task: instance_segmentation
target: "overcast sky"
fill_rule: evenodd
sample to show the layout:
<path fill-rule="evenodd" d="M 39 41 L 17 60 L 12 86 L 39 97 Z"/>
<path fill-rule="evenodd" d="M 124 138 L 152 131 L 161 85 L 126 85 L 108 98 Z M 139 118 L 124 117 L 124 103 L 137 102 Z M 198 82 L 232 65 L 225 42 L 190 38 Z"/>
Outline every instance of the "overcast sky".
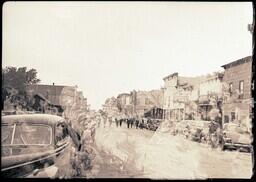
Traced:
<path fill-rule="evenodd" d="M 164 84 L 162 78 L 174 72 L 184 76 L 195 76 L 210 73 L 214 71 L 222 70 L 220 66 L 229 62 L 251 55 L 252 35 L 247 29 L 247 25 L 252 22 L 252 4 L 248 2 L 221 2 L 217 3 L 187 2 L 145 2 L 8 2 L 3 5 L 3 66 L 25 66 L 36 69 L 42 84 L 71 85 L 77 85 L 82 91 L 93 109 L 99 109 L 107 97 L 116 96 L 120 93 L 134 90 L 145 90 L 158 89 Z"/>

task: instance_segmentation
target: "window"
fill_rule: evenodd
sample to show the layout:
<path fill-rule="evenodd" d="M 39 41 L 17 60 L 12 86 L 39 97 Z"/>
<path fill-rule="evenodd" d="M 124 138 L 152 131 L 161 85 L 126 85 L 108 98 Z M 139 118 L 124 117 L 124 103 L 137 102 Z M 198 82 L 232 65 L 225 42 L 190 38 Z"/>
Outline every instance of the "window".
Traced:
<path fill-rule="evenodd" d="M 239 84 L 239 94 L 242 95 L 243 95 L 244 91 L 244 81 L 240 81 Z"/>
<path fill-rule="evenodd" d="M 229 89 L 230 95 L 232 95 L 233 89 L 233 83 L 230 83 L 229 85 Z"/>
<path fill-rule="evenodd" d="M 62 140 L 68 136 L 68 132 L 66 127 L 64 123 L 59 123 L 56 128 L 56 142 L 62 141 Z"/>
<path fill-rule="evenodd" d="M 235 112 L 231 112 L 231 121 L 234 121 L 235 119 Z"/>
<path fill-rule="evenodd" d="M 14 133 L 11 145 L 47 145 L 51 144 L 52 130 L 48 125 L 30 124 L 18 124 L 16 125 L 15 126 Z"/>

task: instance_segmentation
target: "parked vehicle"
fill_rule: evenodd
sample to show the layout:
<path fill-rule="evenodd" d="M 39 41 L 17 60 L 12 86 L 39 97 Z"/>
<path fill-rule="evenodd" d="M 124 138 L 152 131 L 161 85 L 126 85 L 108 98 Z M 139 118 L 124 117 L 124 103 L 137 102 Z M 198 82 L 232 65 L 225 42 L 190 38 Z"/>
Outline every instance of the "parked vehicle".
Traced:
<path fill-rule="evenodd" d="M 234 123 L 228 123 L 223 126 L 223 134 L 222 138 L 221 145 L 222 150 L 229 149 L 234 149 L 245 150 L 249 152 L 252 150 L 251 139 L 251 133 L 247 127 Z"/>
<path fill-rule="evenodd" d="M 58 171 L 65 168 L 66 163 L 69 163 L 71 147 L 71 137 L 76 147 L 81 147 L 78 134 L 69 126 L 63 118 L 58 116 L 45 114 L 24 114 L 20 115 L 14 115 L 2 116 L 1 133 L 1 141 L 2 153 L 1 159 L 2 161 L 1 170 L 3 177 L 32 177 L 43 173 L 37 171 L 44 171 L 47 167 L 51 167 L 52 165 L 59 166 Z M 47 176 L 39 176 L 42 177 L 49 177 Z"/>
<path fill-rule="evenodd" d="M 27 114 L 34 114 L 39 113 L 41 112 L 35 111 L 22 111 L 16 110 L 18 111 L 14 110 L 10 110 L 8 111 L 3 111 L 1 112 L 2 116 L 10 115 L 14 115 Z"/>

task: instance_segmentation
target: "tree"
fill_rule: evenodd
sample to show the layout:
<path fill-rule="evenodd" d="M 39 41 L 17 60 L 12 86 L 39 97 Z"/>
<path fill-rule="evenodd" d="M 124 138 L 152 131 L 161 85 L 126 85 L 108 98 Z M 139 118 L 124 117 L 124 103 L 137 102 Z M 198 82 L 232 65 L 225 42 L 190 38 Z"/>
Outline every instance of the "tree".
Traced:
<path fill-rule="evenodd" d="M 35 84 L 41 81 L 37 77 L 37 71 L 33 68 L 29 70 L 28 71 L 26 67 L 19 67 L 21 68 L 13 67 L 7 67 L 3 69 L 2 70 L 2 93 L 6 95 L 3 95 L 3 101 L 5 101 L 7 95 L 9 97 L 12 103 L 18 103 L 25 107 L 25 106 L 27 102 L 28 98 L 26 91 L 26 85 Z"/>
<path fill-rule="evenodd" d="M 41 81 L 37 77 L 37 71 L 34 69 L 33 68 L 27 71 L 27 68 L 25 67 L 15 68 L 17 67 L 7 67 L 2 70 L 3 77 L 2 78 L 3 88 L 7 88 L 8 87 L 13 88 L 19 91 L 20 92 L 24 92 L 25 90 L 25 86 L 31 84 L 35 84 Z"/>

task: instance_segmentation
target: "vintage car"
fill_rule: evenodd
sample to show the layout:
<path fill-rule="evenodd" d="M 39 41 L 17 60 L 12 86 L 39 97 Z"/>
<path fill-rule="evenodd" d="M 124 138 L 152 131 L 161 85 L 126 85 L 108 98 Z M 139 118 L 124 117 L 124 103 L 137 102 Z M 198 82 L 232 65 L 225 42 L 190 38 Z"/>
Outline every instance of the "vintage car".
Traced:
<path fill-rule="evenodd" d="M 14 115 L 27 114 L 32 114 L 39 113 L 41 112 L 35 111 L 22 111 L 16 110 L 18 111 L 14 110 L 9 110 L 7 111 L 3 111 L 1 112 L 2 116 L 10 115 Z"/>
<path fill-rule="evenodd" d="M 32 177 L 42 173 L 37 172 L 41 171 L 47 167 L 51 167 L 53 165 L 60 167 L 57 169 L 64 168 L 65 162 L 69 163 L 70 153 L 68 152 L 71 147 L 71 137 L 75 145 L 74 146 L 80 147 L 79 135 L 69 126 L 63 118 L 58 116 L 45 114 L 23 114 L 21 115 L 12 115 L 2 116 L 1 133 L 1 145 L 2 149 L 1 154 L 1 172 L 4 177 Z M 48 176 L 39 176 L 42 177 L 50 177 Z"/>
<path fill-rule="evenodd" d="M 228 123 L 223 126 L 223 133 L 222 137 L 221 146 L 222 150 L 229 149 L 234 149 L 245 150 L 249 152 L 252 150 L 252 144 L 251 146 L 252 138 L 250 133 L 251 133 L 247 127 L 234 123 Z"/>

